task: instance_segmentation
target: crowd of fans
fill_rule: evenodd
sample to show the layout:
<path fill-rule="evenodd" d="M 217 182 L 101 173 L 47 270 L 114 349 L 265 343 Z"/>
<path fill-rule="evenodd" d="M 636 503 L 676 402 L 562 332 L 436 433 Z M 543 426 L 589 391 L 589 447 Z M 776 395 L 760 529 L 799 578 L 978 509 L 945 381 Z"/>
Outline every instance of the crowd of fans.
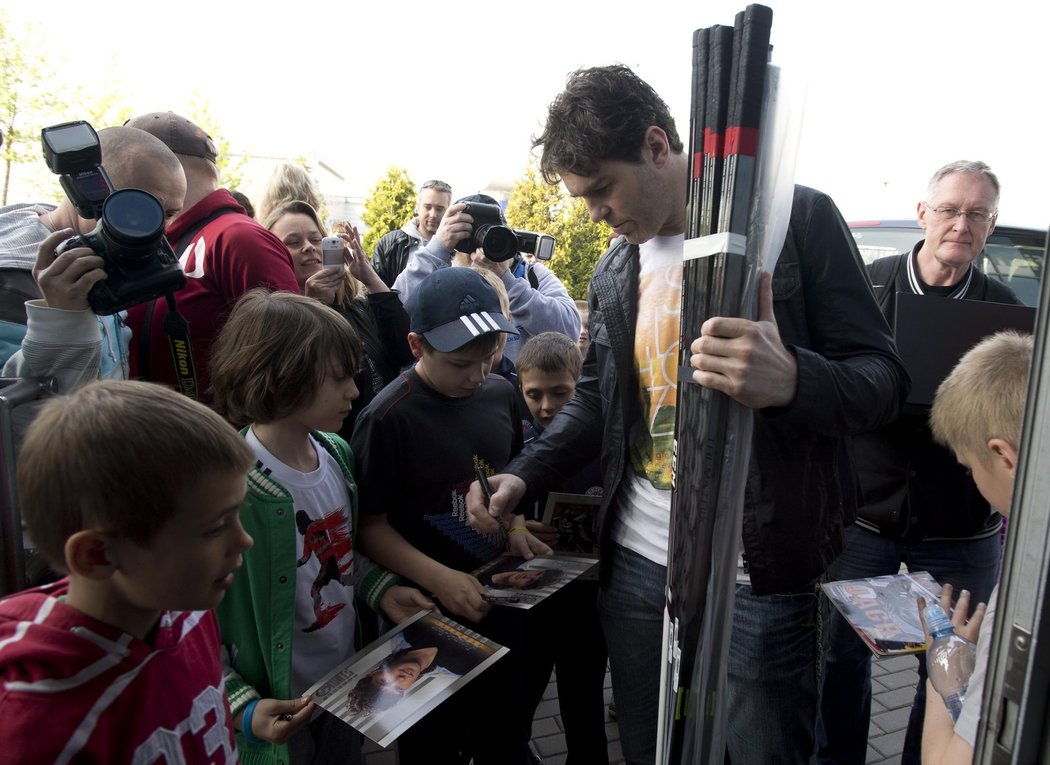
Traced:
<path fill-rule="evenodd" d="M 101 131 L 102 161 L 114 187 L 146 189 L 164 206 L 168 239 L 187 279 L 183 289 L 106 317 L 92 313 L 88 294 L 108 273 L 101 253 L 60 243 L 95 226 L 68 202 L 0 208 L 0 332 L 7 376 L 52 376 L 57 394 L 28 425 L 17 470 L 28 544 L 49 566 L 31 589 L 0 600 L 0 730 L 20 761 L 152 762 L 162 755 L 189 762 L 301 763 L 360 762 L 360 736 L 303 694 L 375 636 L 421 611 L 438 609 L 511 651 L 495 665 L 398 737 L 399 762 L 528 765 L 533 714 L 555 669 L 570 763 L 608 763 L 603 685 L 607 666 L 612 670 L 625 757 L 634 764 L 654 761 L 670 486 L 668 472 L 676 387 L 686 158 L 665 104 L 625 67 L 576 72 L 538 139 L 545 178 L 561 182 L 614 230 L 587 301 L 574 301 L 552 270 L 519 254 L 505 260 L 456 249 L 473 230 L 467 204 L 497 204 L 480 193 L 457 198 L 442 180 L 421 183 L 413 216 L 366 253 L 354 224 L 324 218 L 324 199 L 301 167 L 281 166 L 257 204 L 220 187 L 215 144 L 200 127 L 172 112 L 151 113 Z M 932 417 L 899 414 L 909 380 L 893 344 L 892 312 L 877 300 L 831 198 L 796 186 L 789 232 L 774 275 L 762 278 L 757 320 L 714 318 L 688 344 L 693 380 L 757 410 L 729 663 L 727 757 L 734 762 L 864 762 L 871 660 L 845 625 L 832 620 L 823 706 L 827 611 L 818 584 L 829 576 L 872 576 L 949 551 L 959 559 L 937 574 L 964 589 L 953 616 L 959 631 L 987 648 L 999 558 L 998 523 L 1009 506 L 1031 339 L 1000 335 L 966 356 L 938 394 Z M 972 266 L 996 217 L 999 183 L 984 163 L 963 162 L 938 170 L 918 211 L 927 238 L 894 262 L 895 291 L 1015 302 L 1007 287 L 988 287 Z M 602 496 L 599 522 L 588 531 L 601 546 L 600 577 L 574 581 L 532 611 L 494 607 L 487 588 L 470 573 L 507 551 L 529 558 L 551 554 L 559 533 L 540 519 L 551 491 Z M 907 761 L 962 761 L 972 750 L 982 673 L 956 728 L 923 677 L 917 692 Z M 436 647 L 410 645 L 358 682 L 353 714 L 386 708 L 438 665 Z M 956 487 L 973 517 L 957 529 L 904 476 L 931 464 L 919 478 Z M 926 525 L 889 530 L 872 505 L 874 496 L 904 497 Z M 331 235 L 342 241 L 342 262 L 326 264 L 322 244 Z M 1002 411 L 963 417 L 984 396 L 996 399 Z M 629 113 L 637 124 L 580 114 Z M 492 498 L 482 498 L 477 471 L 491 478 Z"/>

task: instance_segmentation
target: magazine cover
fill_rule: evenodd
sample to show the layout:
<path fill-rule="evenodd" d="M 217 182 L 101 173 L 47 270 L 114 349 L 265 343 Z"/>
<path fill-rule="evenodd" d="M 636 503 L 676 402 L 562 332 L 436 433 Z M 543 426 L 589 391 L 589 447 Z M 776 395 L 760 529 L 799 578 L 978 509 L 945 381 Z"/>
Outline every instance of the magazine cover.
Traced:
<path fill-rule="evenodd" d="M 527 561 L 521 556 L 506 553 L 472 573 L 488 591 L 486 598 L 496 605 L 525 609 L 529 609 L 592 568 L 597 562 L 597 558 L 559 553 L 549 556 L 539 556 Z"/>
<path fill-rule="evenodd" d="M 554 549 L 567 552 L 591 554 L 598 554 L 598 536 L 595 532 L 595 523 L 602 498 L 597 496 L 578 494 L 550 492 L 542 519 L 543 523 L 557 529 L 558 537 Z"/>
<path fill-rule="evenodd" d="M 402 733 L 498 660 L 509 650 L 437 613 L 421 611 L 381 637 L 335 669 L 306 692 L 313 701 L 381 746 L 386 747 Z"/>
<path fill-rule="evenodd" d="M 928 603 L 938 601 L 942 587 L 926 572 L 922 571 L 825 583 L 822 587 L 829 598 L 877 657 L 919 652 L 925 649 L 924 634 L 918 613 L 917 598 L 922 595 Z"/>

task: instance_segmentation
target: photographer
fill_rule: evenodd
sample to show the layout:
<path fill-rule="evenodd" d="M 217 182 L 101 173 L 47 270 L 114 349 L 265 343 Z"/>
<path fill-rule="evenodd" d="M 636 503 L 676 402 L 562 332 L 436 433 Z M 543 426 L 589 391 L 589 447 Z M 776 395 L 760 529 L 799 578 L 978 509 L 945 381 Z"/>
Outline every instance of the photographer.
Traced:
<path fill-rule="evenodd" d="M 295 293 L 299 290 L 288 251 L 282 242 L 249 216 L 228 190 L 221 187 L 216 145 L 203 129 L 173 112 L 155 112 L 132 118 L 126 125 L 149 132 L 164 142 L 182 164 L 187 180 L 186 209 L 167 229 L 167 236 L 186 274 L 186 285 L 176 293 L 177 308 L 188 324 L 191 363 L 177 369 L 165 323 L 170 311 L 164 299 L 136 306 L 129 311 L 129 324 L 140 339 L 131 348 L 131 373 L 140 379 L 194 388 L 200 401 L 210 400 L 208 362 L 211 344 L 222 327 L 231 308 L 241 295 L 256 287 Z"/>
<path fill-rule="evenodd" d="M 0 267 L 22 279 L 28 289 L 0 294 L 8 330 L 23 332 L 16 351 L 6 362 L 3 374 L 8 377 L 54 376 L 57 392 L 68 392 L 81 384 L 99 378 L 126 379 L 130 332 L 125 325 L 125 312 L 99 317 L 90 310 L 87 297 L 93 285 L 106 278 L 102 258 L 88 247 L 75 247 L 56 255 L 56 248 L 72 236 L 90 233 L 97 221 L 81 217 L 71 201 L 64 197 L 58 205 L 15 205 L 0 210 Z M 161 204 L 167 224 L 181 211 L 187 186 L 180 162 L 162 141 L 146 132 L 129 127 L 111 127 L 98 132 L 103 167 L 115 189 L 136 188 L 152 194 Z M 21 309 L 24 327 L 15 320 Z"/>
<path fill-rule="evenodd" d="M 522 345 L 529 337 L 547 331 L 561 332 L 574 339 L 579 337 L 581 319 L 575 303 L 558 277 L 546 266 L 539 264 L 526 264 L 520 252 L 508 260 L 498 261 L 486 257 L 482 248 L 467 254 L 471 264 L 491 270 L 499 276 L 507 290 L 512 318 L 519 335 L 508 335 L 504 356 L 513 362 Z M 476 194 L 458 200 L 443 217 L 434 236 L 424 248 L 410 255 L 407 266 L 393 283 L 402 301 L 406 301 L 414 288 L 428 275 L 438 269 L 452 266 L 457 244 L 472 237 L 474 218 L 464 211 L 468 202 L 499 206 L 490 196 Z M 500 223 L 506 224 L 500 211 Z"/>

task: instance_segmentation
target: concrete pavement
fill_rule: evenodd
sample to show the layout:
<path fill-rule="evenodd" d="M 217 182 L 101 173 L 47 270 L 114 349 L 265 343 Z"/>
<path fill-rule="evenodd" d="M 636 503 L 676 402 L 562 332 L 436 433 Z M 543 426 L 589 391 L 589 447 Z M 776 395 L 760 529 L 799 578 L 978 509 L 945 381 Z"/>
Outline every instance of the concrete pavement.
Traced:
<path fill-rule="evenodd" d="M 903 656 L 872 662 L 872 681 L 873 695 L 867 759 L 868 765 L 895 765 L 899 764 L 917 675 L 915 670 L 917 659 L 913 656 Z M 551 681 L 537 710 L 533 727 L 533 748 L 545 765 L 564 765 L 566 758 L 565 738 L 562 727 L 555 683 Z M 394 747 L 382 749 L 366 739 L 364 750 L 365 765 L 397 765 Z M 606 726 L 610 765 L 624 765 L 616 720 L 610 719 Z M 611 682 L 607 673 L 605 695 L 606 705 L 611 698 Z"/>

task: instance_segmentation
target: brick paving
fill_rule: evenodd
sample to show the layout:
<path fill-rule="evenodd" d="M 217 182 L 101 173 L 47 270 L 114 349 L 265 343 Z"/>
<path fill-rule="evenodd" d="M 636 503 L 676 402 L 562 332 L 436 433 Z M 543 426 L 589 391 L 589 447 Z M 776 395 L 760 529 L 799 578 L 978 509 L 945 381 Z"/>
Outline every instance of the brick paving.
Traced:
<path fill-rule="evenodd" d="M 871 720 L 869 730 L 867 765 L 899 765 L 901 752 L 917 675 L 915 669 L 917 660 L 913 655 L 872 661 L 872 683 L 873 695 Z M 548 686 L 534 718 L 532 745 L 544 765 L 564 765 L 566 758 L 565 738 L 563 734 L 555 684 L 553 680 Z M 365 765 L 397 765 L 394 747 L 382 749 L 366 739 L 364 750 Z M 623 765 L 618 729 L 614 720 L 610 719 L 606 726 L 610 765 Z M 612 695 L 610 677 L 606 675 L 605 701 L 608 705 Z"/>
<path fill-rule="evenodd" d="M 900 759 L 917 677 L 916 667 L 918 659 L 914 655 L 894 657 L 872 662 L 872 705 L 866 764 L 898 765 Z"/>

